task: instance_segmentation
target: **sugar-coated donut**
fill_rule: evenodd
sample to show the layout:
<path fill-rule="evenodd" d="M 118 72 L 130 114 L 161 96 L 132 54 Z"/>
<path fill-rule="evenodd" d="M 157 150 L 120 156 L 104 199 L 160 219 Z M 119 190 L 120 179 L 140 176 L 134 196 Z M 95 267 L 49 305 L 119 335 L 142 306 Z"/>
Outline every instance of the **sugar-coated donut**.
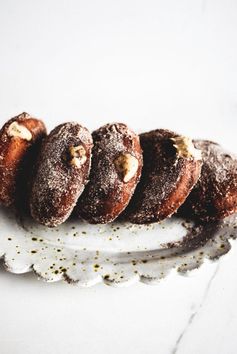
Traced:
<path fill-rule="evenodd" d="M 224 150 L 221 146 L 216 143 L 204 140 L 194 140 L 194 146 L 202 151 L 203 164 L 200 178 L 196 185 L 193 189 L 180 211 L 181 214 L 192 218 L 197 218 L 208 221 L 221 219 L 237 212 L 237 157 Z"/>
<path fill-rule="evenodd" d="M 143 151 L 144 166 L 143 167 L 141 179 L 137 187 L 136 191 L 123 216 L 131 222 L 141 224 L 150 223 L 160 221 L 173 214 L 185 200 L 198 179 L 201 171 L 201 155 L 200 151 L 194 148 L 191 140 L 170 131 L 160 129 L 146 133 L 140 134 L 140 140 Z"/>
<path fill-rule="evenodd" d="M 91 223 L 107 223 L 112 221 L 124 210 L 131 198 L 138 182 L 140 178 L 142 166 L 142 151 L 140 146 L 139 137 L 124 124 L 120 123 L 115 123 L 106 125 L 93 132 L 92 136 L 94 142 L 90 180 L 83 194 L 79 200 L 76 209 L 76 213 L 84 219 Z"/>
<path fill-rule="evenodd" d="M 0 131 L 0 181 L 1 179 L 0 188 L 0 203 L 6 206 L 12 206 L 19 202 L 19 196 L 26 197 L 27 193 L 27 183 L 29 178 L 29 174 L 37 154 L 37 150 L 43 138 L 46 134 L 46 129 L 44 123 L 40 120 L 33 118 L 28 113 L 23 113 L 11 119 L 4 125 Z"/>
<path fill-rule="evenodd" d="M 70 215 L 74 207 L 88 180 L 91 162 L 91 151 L 93 144 L 91 135 L 88 130 L 77 123 L 69 122 L 58 126 L 48 135 L 43 144 L 39 155 L 36 172 L 32 188 L 30 203 L 31 214 L 33 218 L 42 224 L 51 227 L 57 226 L 65 221 Z"/>

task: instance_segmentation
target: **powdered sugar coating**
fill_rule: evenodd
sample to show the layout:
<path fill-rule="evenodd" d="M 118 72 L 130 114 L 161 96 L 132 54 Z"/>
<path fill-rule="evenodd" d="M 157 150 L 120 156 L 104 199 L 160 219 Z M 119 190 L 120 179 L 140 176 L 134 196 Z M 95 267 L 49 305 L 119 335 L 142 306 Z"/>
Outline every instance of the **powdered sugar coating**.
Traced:
<path fill-rule="evenodd" d="M 78 203 L 76 211 L 81 217 L 92 223 L 105 223 L 113 221 L 122 211 L 127 205 L 131 197 L 140 178 L 142 165 L 142 153 L 138 136 L 124 124 L 118 123 L 104 125 L 92 134 L 94 143 L 90 181 Z M 136 172 L 132 178 L 125 182 L 123 177 L 116 168 L 115 161 L 121 154 L 130 154 L 138 160 L 138 167 Z"/>
<path fill-rule="evenodd" d="M 77 123 L 69 122 L 60 125 L 54 129 L 46 139 L 42 147 L 39 157 L 37 170 L 33 185 L 30 203 L 31 213 L 34 218 L 39 222 L 47 226 L 53 227 L 58 225 L 65 221 L 71 213 L 88 180 L 91 161 L 91 149 L 93 144 L 91 135 L 88 130 Z M 74 147 L 82 145 L 86 152 L 86 161 L 79 167 L 72 164 L 67 159 L 68 153 L 71 147 Z"/>
<path fill-rule="evenodd" d="M 201 166 L 201 161 L 193 157 L 184 157 L 179 155 L 172 139 L 177 138 L 177 134 L 167 130 L 160 129 L 139 135 L 143 152 L 144 163 L 141 180 L 137 187 L 136 191 L 128 207 L 124 213 L 124 217 L 135 223 L 147 223 L 159 221 L 173 214 L 184 201 L 197 181 L 200 174 Z"/>
<path fill-rule="evenodd" d="M 201 149 L 202 153 L 203 165 L 201 175 L 198 182 L 184 204 L 180 212 L 190 217 L 197 217 L 207 221 L 213 219 L 221 219 L 237 211 L 237 157 L 225 151 L 221 146 L 216 143 L 204 140 L 194 140 L 194 144 L 196 148 Z"/>

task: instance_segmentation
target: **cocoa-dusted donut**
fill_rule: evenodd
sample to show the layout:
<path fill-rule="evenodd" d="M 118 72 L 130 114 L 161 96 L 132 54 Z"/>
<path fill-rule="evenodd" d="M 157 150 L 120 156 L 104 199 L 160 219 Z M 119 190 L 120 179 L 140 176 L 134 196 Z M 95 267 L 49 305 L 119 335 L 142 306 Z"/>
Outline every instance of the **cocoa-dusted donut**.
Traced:
<path fill-rule="evenodd" d="M 32 164 L 36 158 L 38 148 L 43 138 L 46 134 L 46 129 L 44 124 L 42 121 L 32 117 L 28 113 L 23 113 L 11 119 L 4 125 L 0 131 L 0 181 L 1 179 L 0 188 L 0 203 L 6 206 L 12 206 L 19 202 L 20 196 L 26 197 L 27 191 L 27 182 L 29 178 L 30 171 L 32 168 Z"/>
<path fill-rule="evenodd" d="M 93 142 L 94 142 L 90 180 L 82 196 L 79 200 L 76 209 L 76 213 L 91 223 L 107 223 L 113 221 L 124 209 L 127 205 L 131 197 L 140 178 L 142 166 L 142 151 L 140 146 L 139 137 L 124 124 L 120 123 L 115 123 L 106 125 L 93 132 Z"/>
<path fill-rule="evenodd" d="M 173 214 L 185 200 L 198 179 L 201 171 L 201 155 L 200 151 L 194 148 L 191 140 L 170 131 L 160 129 L 145 133 L 140 135 L 141 146 L 143 150 L 143 155 L 144 163 L 141 180 L 137 187 L 136 191 L 123 216 L 131 222 L 141 224 L 150 223 L 160 221 Z"/>
<path fill-rule="evenodd" d="M 50 227 L 56 226 L 64 222 L 70 215 L 74 207 L 88 180 L 91 161 L 91 151 L 93 143 L 91 135 L 88 130 L 77 123 L 69 122 L 58 126 L 48 135 L 43 144 L 40 153 L 38 161 L 30 199 L 31 216 L 40 223 Z"/>
<path fill-rule="evenodd" d="M 180 211 L 181 214 L 192 218 L 197 218 L 208 221 L 221 219 L 237 212 L 237 157 L 227 152 L 218 144 L 210 141 L 202 140 L 194 140 L 194 146 L 202 151 L 203 164 L 200 178 L 182 207 Z"/>

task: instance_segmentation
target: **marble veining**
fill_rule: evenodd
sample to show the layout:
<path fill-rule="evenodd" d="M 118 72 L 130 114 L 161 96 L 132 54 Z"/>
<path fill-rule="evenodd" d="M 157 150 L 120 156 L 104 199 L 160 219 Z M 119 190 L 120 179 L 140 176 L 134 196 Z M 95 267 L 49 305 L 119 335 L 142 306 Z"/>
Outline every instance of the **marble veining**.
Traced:
<path fill-rule="evenodd" d="M 199 304 L 198 305 L 196 310 L 191 312 L 188 318 L 188 320 L 185 326 L 182 330 L 177 339 L 174 347 L 171 351 L 170 354 L 176 354 L 178 353 L 180 349 L 180 345 L 187 334 L 190 328 L 196 317 L 199 313 L 206 301 L 212 284 L 217 275 L 218 271 L 219 271 L 220 263 L 217 263 L 212 275 L 211 276 L 206 285 L 203 295 Z"/>

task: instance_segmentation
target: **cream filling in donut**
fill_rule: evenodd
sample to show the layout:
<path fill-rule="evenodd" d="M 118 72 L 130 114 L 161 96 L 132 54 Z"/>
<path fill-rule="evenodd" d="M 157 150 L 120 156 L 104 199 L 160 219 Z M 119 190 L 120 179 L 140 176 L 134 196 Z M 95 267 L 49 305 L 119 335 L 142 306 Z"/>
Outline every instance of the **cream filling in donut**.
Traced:
<path fill-rule="evenodd" d="M 69 148 L 70 157 L 71 157 L 70 163 L 71 165 L 76 167 L 79 168 L 85 163 L 87 159 L 86 155 L 86 151 L 82 145 L 78 145 L 80 146 L 73 146 Z"/>
<path fill-rule="evenodd" d="M 137 158 L 136 158 L 132 155 L 128 153 L 126 153 L 119 155 L 114 161 L 116 169 L 117 169 L 118 173 L 122 175 L 122 178 L 125 183 L 126 183 L 132 179 L 135 175 L 137 172 L 139 163 L 138 162 Z"/>
<path fill-rule="evenodd" d="M 196 160 L 201 160 L 202 158 L 201 150 L 195 148 L 193 143 L 191 139 L 187 137 L 183 136 L 179 136 L 175 138 L 171 138 L 174 144 L 172 145 L 176 148 L 178 157 L 188 158 L 192 158 Z"/>
<path fill-rule="evenodd" d="M 8 128 L 7 133 L 10 137 L 18 137 L 25 140 L 29 141 L 32 139 L 32 135 L 30 131 L 24 126 L 19 124 L 19 123 L 15 121 L 16 122 L 12 122 Z"/>

